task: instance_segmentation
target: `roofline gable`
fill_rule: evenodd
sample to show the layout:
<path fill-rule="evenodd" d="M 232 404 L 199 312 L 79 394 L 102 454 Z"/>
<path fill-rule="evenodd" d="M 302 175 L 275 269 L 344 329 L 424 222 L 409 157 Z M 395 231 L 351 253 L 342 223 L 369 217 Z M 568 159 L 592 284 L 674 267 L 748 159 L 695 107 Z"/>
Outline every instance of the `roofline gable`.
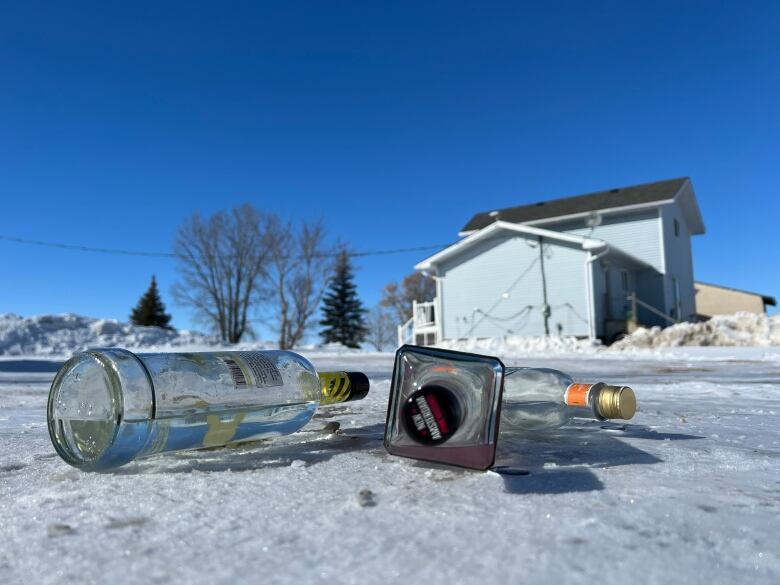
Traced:
<path fill-rule="evenodd" d="M 585 217 L 593 213 L 611 214 L 638 209 L 651 209 L 680 200 L 690 232 L 694 234 L 704 233 L 704 226 L 689 176 L 671 179 L 566 197 L 550 199 L 533 204 L 527 204 L 474 214 L 464 227 L 460 230 L 459 235 L 468 235 L 493 223 L 500 220 L 529 225 L 542 225 L 568 219 Z M 681 193 L 686 195 L 680 199 Z"/>
<path fill-rule="evenodd" d="M 646 203 L 622 206 L 623 207 L 614 207 L 597 210 L 600 215 L 613 215 L 621 213 L 645 209 L 651 209 L 670 204 L 674 202 L 674 198 Z M 564 221 L 573 220 L 590 216 L 594 211 L 589 211 L 557 216 L 525 222 L 514 225 L 540 226 L 557 223 Z M 459 231 L 458 236 L 466 236 L 480 230 Z"/>
<path fill-rule="evenodd" d="M 681 185 L 673 200 L 679 204 L 685 218 L 689 231 L 691 235 L 701 235 L 705 233 L 706 229 L 690 178 L 686 178 L 685 182 Z"/>
<path fill-rule="evenodd" d="M 427 270 L 444 260 L 457 255 L 493 234 L 502 231 L 506 231 L 526 234 L 578 245 L 585 251 L 598 250 L 610 247 L 603 240 L 554 231 L 523 224 L 517 224 L 499 220 L 467 236 L 458 242 L 440 251 L 415 265 L 416 270 Z"/>

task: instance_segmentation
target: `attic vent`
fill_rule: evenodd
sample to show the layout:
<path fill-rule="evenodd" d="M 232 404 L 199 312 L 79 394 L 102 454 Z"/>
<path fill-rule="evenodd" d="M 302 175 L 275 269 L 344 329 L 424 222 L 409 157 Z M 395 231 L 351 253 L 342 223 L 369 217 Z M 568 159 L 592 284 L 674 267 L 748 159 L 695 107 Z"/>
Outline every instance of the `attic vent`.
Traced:
<path fill-rule="evenodd" d="M 610 190 L 610 193 L 617 193 L 621 190 L 619 188 L 615 188 Z"/>
<path fill-rule="evenodd" d="M 534 205 L 538 206 L 542 206 L 545 205 L 545 202 L 543 201 L 541 202 L 539 202 Z"/>
<path fill-rule="evenodd" d="M 495 217 L 499 215 L 499 211 L 492 211 L 487 214 L 491 217 Z"/>

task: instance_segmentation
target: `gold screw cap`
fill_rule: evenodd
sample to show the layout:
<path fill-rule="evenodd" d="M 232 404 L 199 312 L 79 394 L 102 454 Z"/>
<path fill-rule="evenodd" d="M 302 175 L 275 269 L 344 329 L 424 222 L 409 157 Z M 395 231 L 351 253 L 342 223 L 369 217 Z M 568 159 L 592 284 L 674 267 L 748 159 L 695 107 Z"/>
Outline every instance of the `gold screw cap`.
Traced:
<path fill-rule="evenodd" d="M 636 399 L 634 391 L 630 387 L 624 386 L 615 386 L 605 385 L 601 390 L 598 397 L 598 410 L 602 417 L 610 419 L 619 419 L 628 420 L 632 418 L 636 411 Z"/>

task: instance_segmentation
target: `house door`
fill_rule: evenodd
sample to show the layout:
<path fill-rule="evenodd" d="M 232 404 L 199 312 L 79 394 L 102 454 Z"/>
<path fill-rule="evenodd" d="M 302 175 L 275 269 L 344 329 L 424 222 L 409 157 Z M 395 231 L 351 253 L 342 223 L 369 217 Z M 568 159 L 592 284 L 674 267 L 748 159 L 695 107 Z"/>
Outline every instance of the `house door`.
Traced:
<path fill-rule="evenodd" d="M 628 309 L 628 304 L 627 297 L 631 289 L 631 282 L 630 274 L 627 270 L 619 268 L 612 269 L 608 268 L 605 270 L 606 284 L 606 311 L 607 319 L 612 320 L 625 320 Z"/>

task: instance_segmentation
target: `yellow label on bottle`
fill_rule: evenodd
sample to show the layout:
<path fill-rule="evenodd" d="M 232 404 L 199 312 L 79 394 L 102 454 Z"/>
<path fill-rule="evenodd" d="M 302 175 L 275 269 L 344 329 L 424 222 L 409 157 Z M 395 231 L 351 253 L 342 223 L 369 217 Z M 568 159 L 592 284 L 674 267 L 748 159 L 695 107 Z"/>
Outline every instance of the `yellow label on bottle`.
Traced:
<path fill-rule="evenodd" d="M 350 381 L 346 372 L 321 372 L 319 375 L 321 386 L 321 397 L 320 404 L 331 404 L 346 401 L 350 395 Z"/>
<path fill-rule="evenodd" d="M 234 437 L 239 426 L 245 417 L 246 412 L 240 412 L 225 420 L 218 414 L 213 414 L 207 415 L 207 422 L 208 430 L 203 440 L 203 447 L 208 447 L 221 446 L 230 442 Z"/>

